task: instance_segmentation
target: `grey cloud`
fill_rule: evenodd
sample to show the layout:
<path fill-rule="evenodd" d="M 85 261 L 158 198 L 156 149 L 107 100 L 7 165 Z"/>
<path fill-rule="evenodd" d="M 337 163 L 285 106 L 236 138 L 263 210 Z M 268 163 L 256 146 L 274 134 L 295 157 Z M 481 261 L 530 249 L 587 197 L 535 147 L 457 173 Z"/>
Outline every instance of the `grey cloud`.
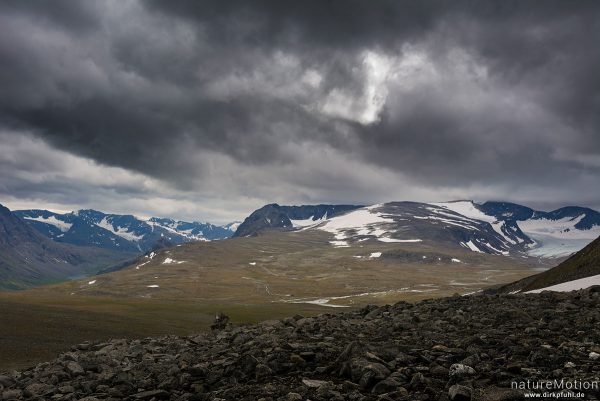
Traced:
<path fill-rule="evenodd" d="M 292 185 L 295 199 L 356 202 L 369 200 L 364 191 L 384 197 L 402 196 L 402 192 L 389 189 L 373 191 L 365 171 L 379 184 L 384 177 L 403 185 L 422 188 L 411 193 L 424 198 L 444 187 L 447 194 L 494 194 L 472 188 L 497 187 L 498 199 L 506 195 L 506 188 L 530 188 L 563 199 L 584 191 L 587 204 L 600 204 L 600 189 L 589 189 L 589 177 L 600 175 L 600 75 L 600 49 L 594 39 L 600 37 L 600 6 L 597 2 L 531 1 L 421 1 L 417 2 L 311 1 L 150 1 L 58 2 L 2 2 L 0 12 L 0 128 L 35 134 L 55 147 L 108 166 L 121 167 L 165 182 L 177 190 L 189 193 L 225 191 L 233 197 L 251 191 L 252 204 L 274 200 L 272 187 Z M 249 171 L 247 181 L 218 182 L 245 170 Z M 572 183 L 560 193 L 555 184 L 567 180 Z M 218 165 L 216 154 L 228 160 L 226 168 Z M 353 180 L 345 174 L 350 165 L 357 178 Z M 310 153 L 321 154 L 330 160 L 315 160 Z M 18 192 L 26 197 L 26 184 Z M 534 200 L 534 192 L 521 197 Z"/>

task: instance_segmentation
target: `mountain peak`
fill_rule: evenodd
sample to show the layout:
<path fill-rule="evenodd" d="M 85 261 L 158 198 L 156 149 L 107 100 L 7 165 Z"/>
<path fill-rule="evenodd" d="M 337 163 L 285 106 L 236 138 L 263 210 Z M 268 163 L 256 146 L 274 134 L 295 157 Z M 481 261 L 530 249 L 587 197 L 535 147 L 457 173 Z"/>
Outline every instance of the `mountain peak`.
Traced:
<path fill-rule="evenodd" d="M 363 207 L 359 205 L 329 205 L 325 204 L 292 206 L 282 206 L 275 203 L 265 205 L 255 211 L 239 225 L 234 235 L 236 237 L 254 236 L 264 230 L 281 229 L 292 229 L 294 226 L 292 220 L 306 220 L 310 219 L 315 220 L 321 219 L 325 217 L 332 217 Z"/>

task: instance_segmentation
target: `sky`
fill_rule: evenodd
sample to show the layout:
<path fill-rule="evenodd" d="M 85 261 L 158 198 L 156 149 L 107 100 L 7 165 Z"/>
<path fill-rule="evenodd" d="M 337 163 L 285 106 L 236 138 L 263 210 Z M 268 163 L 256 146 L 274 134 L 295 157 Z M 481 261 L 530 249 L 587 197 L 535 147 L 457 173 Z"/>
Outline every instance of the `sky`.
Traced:
<path fill-rule="evenodd" d="M 366 204 L 400 200 L 433 201 L 461 199 L 513 201 L 546 210 L 565 205 L 600 206 L 600 1 L 463 1 L 255 0 L 201 1 L 169 0 L 30 1 L 4 0 L 0 6 L 0 202 L 12 209 L 41 208 L 62 211 L 90 208 L 111 212 L 223 223 L 242 219 L 264 203 L 297 204 L 331 203 Z"/>

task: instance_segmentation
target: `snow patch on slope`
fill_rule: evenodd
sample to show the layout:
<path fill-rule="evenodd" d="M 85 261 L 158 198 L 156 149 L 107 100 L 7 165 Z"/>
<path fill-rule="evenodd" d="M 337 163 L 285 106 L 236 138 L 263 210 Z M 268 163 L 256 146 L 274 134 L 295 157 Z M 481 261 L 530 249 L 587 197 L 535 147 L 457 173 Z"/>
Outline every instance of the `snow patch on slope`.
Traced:
<path fill-rule="evenodd" d="M 195 234 L 193 233 L 193 229 L 183 230 L 177 228 L 183 223 L 180 221 L 175 221 L 170 224 L 162 224 L 156 221 L 149 219 L 144 222 L 153 227 L 158 227 L 163 229 L 173 234 L 177 235 L 182 236 L 190 240 L 199 241 L 210 241 L 204 237 L 202 232 Z"/>
<path fill-rule="evenodd" d="M 600 275 L 595 275 L 588 277 L 584 278 L 570 281 L 558 284 L 544 288 L 528 291 L 525 293 L 539 293 L 543 291 L 567 292 L 572 291 L 588 288 L 595 285 L 600 285 Z"/>
<path fill-rule="evenodd" d="M 314 216 L 309 217 L 308 219 L 300 220 L 294 220 L 290 219 L 291 222 L 294 228 L 305 228 L 314 226 L 319 224 L 327 220 L 327 215 L 325 214 L 324 216 L 319 219 L 313 220 Z"/>
<path fill-rule="evenodd" d="M 454 202 L 450 202 L 430 203 L 433 205 L 445 208 L 468 218 L 482 221 L 491 223 L 497 220 L 494 216 L 489 216 L 477 209 L 472 201 L 456 201 Z"/>
<path fill-rule="evenodd" d="M 454 202 L 449 202 L 431 203 L 433 205 L 445 208 L 468 218 L 485 222 L 490 223 L 493 229 L 504 238 L 504 240 L 512 244 L 516 244 L 516 242 L 505 234 L 502 230 L 506 222 L 497 220 L 496 217 L 488 215 L 479 210 L 472 201 L 456 201 Z M 451 217 L 456 218 L 456 215 Z"/>
<path fill-rule="evenodd" d="M 65 232 L 69 231 L 72 225 L 71 223 L 68 223 L 58 219 L 54 216 L 50 216 L 47 218 L 42 217 L 44 216 L 33 217 L 27 216 L 23 216 L 24 219 L 36 221 L 51 225 L 57 227 L 60 231 Z"/>
<path fill-rule="evenodd" d="M 369 235 L 381 227 L 373 227 L 377 224 L 393 223 L 394 219 L 383 217 L 382 213 L 371 211 L 375 208 L 382 205 L 375 205 L 370 207 L 359 209 L 340 216 L 337 216 L 330 219 L 324 224 L 318 227 L 322 230 L 337 234 L 343 231 L 350 230 L 356 230 L 359 235 Z"/>
<path fill-rule="evenodd" d="M 567 217 L 557 220 L 543 219 L 531 219 L 524 221 L 518 221 L 518 224 L 522 231 L 533 236 L 551 237 L 563 239 L 567 238 L 572 239 L 596 239 L 600 234 L 600 226 L 595 226 L 591 229 L 587 230 L 581 230 L 574 227 L 587 215 L 583 214 L 574 218 Z"/>
<path fill-rule="evenodd" d="M 463 244 L 461 241 L 461 244 L 468 248 L 472 251 L 480 253 L 483 253 L 471 240 Z"/>
<path fill-rule="evenodd" d="M 136 242 L 142 240 L 144 236 L 142 235 L 137 235 L 134 233 L 130 232 L 124 227 L 118 227 L 114 228 L 112 224 L 111 224 L 106 217 L 97 223 L 98 226 L 107 230 L 120 237 L 130 241 Z"/>
<path fill-rule="evenodd" d="M 391 238 L 391 232 L 386 226 L 395 222 L 392 218 L 383 215 L 383 213 L 374 211 L 383 205 L 378 204 L 352 211 L 346 214 L 334 217 L 327 220 L 321 224 L 314 227 L 335 235 L 335 241 L 330 241 L 331 244 L 337 247 L 349 247 L 347 240 L 350 235 L 367 236 L 371 236 L 375 237 L 382 242 L 418 242 L 422 240 L 418 239 L 410 239 L 404 240 Z"/>
<path fill-rule="evenodd" d="M 420 239 L 397 239 L 386 237 L 380 237 L 376 239 L 381 242 L 394 243 L 411 243 L 422 242 L 422 240 Z"/>

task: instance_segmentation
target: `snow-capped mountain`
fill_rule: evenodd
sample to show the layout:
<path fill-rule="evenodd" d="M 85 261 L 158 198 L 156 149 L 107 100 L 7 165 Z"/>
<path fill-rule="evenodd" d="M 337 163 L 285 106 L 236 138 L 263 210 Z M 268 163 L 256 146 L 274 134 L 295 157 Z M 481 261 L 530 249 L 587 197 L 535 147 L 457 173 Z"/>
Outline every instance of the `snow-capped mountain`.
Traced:
<path fill-rule="evenodd" d="M 537 274 L 497 288 L 490 288 L 487 292 L 494 293 L 496 292 L 513 294 L 522 292 L 529 293 L 536 293 L 544 291 L 557 291 L 561 292 L 577 290 L 590 287 L 594 285 L 600 285 L 600 236 L 585 247 L 558 265 L 546 271 Z"/>
<path fill-rule="evenodd" d="M 222 226 L 225 229 L 230 231 L 234 233 L 238 230 L 237 229 L 242 222 L 240 221 L 236 221 L 232 222 Z"/>
<path fill-rule="evenodd" d="M 236 237 L 243 237 L 256 235 L 264 230 L 271 229 L 291 229 L 295 227 L 309 225 L 316 221 L 321 221 L 328 218 L 336 216 L 361 207 L 353 205 L 323 205 L 281 206 L 277 204 L 268 204 L 255 211 L 240 224 L 234 235 Z"/>
<path fill-rule="evenodd" d="M 8 209 L 0 205 L 0 289 L 21 289 L 36 285 L 64 280 L 70 277 L 78 277 L 93 274 L 104 268 L 128 262 L 135 254 L 130 252 L 104 249 L 60 243 L 50 240 L 13 213 Z M 63 221 L 45 213 L 40 219 L 51 221 L 58 232 L 68 231 L 75 223 Z"/>
<path fill-rule="evenodd" d="M 385 242 L 426 242 L 460 246 L 475 252 L 503 255 L 514 255 L 542 257 L 563 257 L 578 251 L 600 235 L 600 214 L 592 209 L 577 207 L 566 207 L 550 212 L 537 211 L 517 204 L 502 202 L 488 202 L 481 204 L 470 201 L 455 201 L 438 203 L 394 202 L 363 207 L 352 207 L 339 211 L 335 214 L 313 213 L 309 206 L 302 206 L 307 213 L 295 219 L 291 212 L 294 207 L 274 205 L 268 205 L 254 212 L 238 229 L 235 236 L 246 236 L 252 233 L 247 227 L 252 227 L 255 233 L 265 229 L 274 228 L 286 230 L 321 230 L 333 234 L 332 245 L 338 247 L 347 247 L 353 244 L 370 239 Z M 320 210 L 325 205 L 319 205 Z"/>
<path fill-rule="evenodd" d="M 54 240 L 59 242 L 132 252 L 145 252 L 152 249 L 159 244 L 179 244 L 187 242 L 213 240 L 227 238 L 232 235 L 233 231 L 227 228 L 206 223 L 178 221 L 171 219 L 153 217 L 149 219 L 144 219 L 131 215 L 106 214 L 95 210 L 87 209 L 64 214 L 55 213 L 45 210 L 25 210 L 15 211 L 14 214 L 22 219 L 41 233 Z"/>
<path fill-rule="evenodd" d="M 582 249 L 600 235 L 600 213 L 590 208 L 571 206 L 560 208 L 550 212 L 538 211 L 517 204 L 502 202 L 487 202 L 481 205 L 471 202 L 473 206 L 489 217 L 497 219 L 495 223 L 514 240 L 526 242 L 529 238 L 527 253 L 532 256 L 545 257 L 561 257 L 568 256 Z M 465 202 L 451 202 L 457 205 Z"/>

